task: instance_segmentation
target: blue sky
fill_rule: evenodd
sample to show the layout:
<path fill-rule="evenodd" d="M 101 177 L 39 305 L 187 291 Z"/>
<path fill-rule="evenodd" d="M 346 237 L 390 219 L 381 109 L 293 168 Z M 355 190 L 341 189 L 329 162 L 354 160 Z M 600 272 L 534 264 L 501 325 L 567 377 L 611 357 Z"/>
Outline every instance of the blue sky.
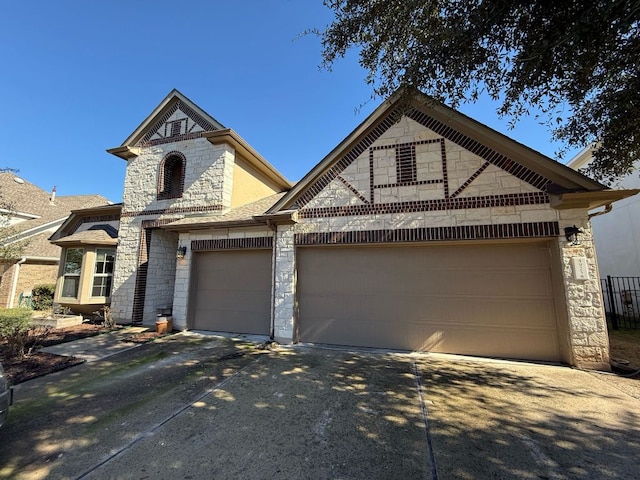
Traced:
<path fill-rule="evenodd" d="M 371 91 L 364 81 L 365 73 L 359 66 L 355 52 L 336 64 L 332 72 L 319 70 L 321 47 L 318 37 L 299 35 L 307 29 L 326 27 L 333 17 L 320 0 L 240 0 L 194 1 L 181 4 L 162 0 L 121 1 L 37 0 L 26 2 L 3 2 L 0 39 L 2 114 L 0 118 L 0 167 L 18 168 L 20 176 L 48 191 L 56 184 L 58 195 L 99 193 L 116 202 L 121 200 L 126 162 L 104 151 L 119 145 L 174 87 L 226 126 L 235 130 L 291 181 L 297 181 L 374 110 L 381 100 L 370 100 Z M 533 120 L 521 121 L 513 131 L 507 128 L 508 119 L 498 119 L 494 105 L 485 99 L 476 104 L 463 106 L 460 111 L 553 158 L 560 145 L 551 143 L 549 132 Z"/>

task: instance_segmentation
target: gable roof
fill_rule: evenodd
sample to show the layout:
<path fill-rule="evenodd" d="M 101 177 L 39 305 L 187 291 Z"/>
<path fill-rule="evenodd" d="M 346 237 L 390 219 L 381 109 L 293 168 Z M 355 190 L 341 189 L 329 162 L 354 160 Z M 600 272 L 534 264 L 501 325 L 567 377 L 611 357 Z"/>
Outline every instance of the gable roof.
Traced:
<path fill-rule="evenodd" d="M 302 207 L 318 193 L 399 119 L 405 115 L 437 133 L 446 139 L 462 146 L 488 161 L 542 190 L 552 187 L 559 198 L 566 192 L 606 192 L 607 187 L 564 165 L 449 107 L 414 89 L 401 89 L 384 102 L 322 160 L 278 202 L 267 213 L 271 214 L 286 209 Z M 589 201 L 602 204 L 619 199 L 609 199 L 607 195 L 600 195 L 597 202 L 592 195 Z M 563 202 L 556 202 L 556 209 Z"/>
<path fill-rule="evenodd" d="M 126 160 L 137 155 L 136 147 L 145 140 L 145 136 L 153 133 L 179 109 L 183 111 L 190 118 L 200 127 L 201 131 L 213 131 L 225 128 L 222 124 L 199 107 L 184 95 L 176 89 L 173 89 L 153 111 L 142 122 L 127 138 L 119 147 L 109 149 L 106 151 Z"/>
<path fill-rule="evenodd" d="M 95 223 L 100 222 L 99 224 L 91 227 L 98 234 L 87 234 L 81 238 L 88 243 L 89 237 L 107 240 L 107 236 L 114 239 L 117 237 L 117 230 L 104 222 L 119 221 L 122 208 L 122 203 L 117 204 L 112 204 L 89 207 L 72 211 L 68 217 L 49 238 L 50 243 L 60 244 L 73 235 L 81 224 L 87 222 Z"/>
<path fill-rule="evenodd" d="M 73 210 L 107 204 L 108 200 L 103 195 L 79 195 L 57 196 L 52 200 L 52 195 L 33 184 L 9 172 L 2 172 L 0 176 L 0 201 L 5 204 L 10 216 L 14 216 L 12 212 L 18 212 L 16 216 L 25 220 L 10 227 L 13 235 L 7 239 L 10 243 L 21 240 L 30 239 L 29 245 L 25 249 L 24 254 L 28 256 L 46 256 L 57 255 L 56 247 L 50 248 L 40 236 L 45 240 L 48 236 L 48 231 L 62 224 Z"/>

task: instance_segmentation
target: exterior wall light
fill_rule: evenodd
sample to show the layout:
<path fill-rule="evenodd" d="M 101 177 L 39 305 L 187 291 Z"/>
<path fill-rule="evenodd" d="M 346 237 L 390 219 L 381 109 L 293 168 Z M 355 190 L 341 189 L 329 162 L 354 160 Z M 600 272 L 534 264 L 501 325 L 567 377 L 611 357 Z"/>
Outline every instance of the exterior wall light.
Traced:
<path fill-rule="evenodd" d="M 578 236 L 578 234 L 583 233 L 583 231 L 574 225 L 573 226 L 567 227 L 564 228 L 564 231 L 566 239 L 569 243 L 570 241 L 572 245 L 579 245 L 580 243 Z"/>
<path fill-rule="evenodd" d="M 187 249 L 187 247 L 185 246 L 178 246 L 176 253 L 176 257 L 177 259 L 181 259 L 185 257 Z"/>

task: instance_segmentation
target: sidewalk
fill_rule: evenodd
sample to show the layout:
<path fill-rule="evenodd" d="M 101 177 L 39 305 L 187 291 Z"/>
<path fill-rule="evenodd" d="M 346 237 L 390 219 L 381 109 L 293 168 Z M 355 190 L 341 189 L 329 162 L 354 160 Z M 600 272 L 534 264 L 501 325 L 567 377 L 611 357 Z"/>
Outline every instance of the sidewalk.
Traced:
<path fill-rule="evenodd" d="M 73 356 L 83 359 L 88 362 L 96 361 L 110 356 L 139 346 L 140 344 L 126 341 L 126 337 L 134 334 L 146 331 L 148 327 L 130 327 L 82 339 L 42 348 L 40 351 L 42 352 L 66 356 Z"/>

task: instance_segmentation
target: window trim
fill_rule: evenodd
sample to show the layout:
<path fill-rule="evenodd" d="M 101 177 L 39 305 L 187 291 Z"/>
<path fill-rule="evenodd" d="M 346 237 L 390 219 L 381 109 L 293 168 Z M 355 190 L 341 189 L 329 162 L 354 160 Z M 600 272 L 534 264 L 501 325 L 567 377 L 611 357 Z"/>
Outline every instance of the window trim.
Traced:
<path fill-rule="evenodd" d="M 165 155 L 159 166 L 157 188 L 157 199 L 161 200 L 179 198 L 183 196 L 186 165 L 186 157 L 180 151 L 171 151 Z"/>
<path fill-rule="evenodd" d="M 91 278 L 90 293 L 89 298 L 105 298 L 107 299 L 111 297 L 111 292 L 113 285 L 113 275 L 115 267 L 116 248 L 96 248 L 94 254 L 94 263 Z M 106 266 L 110 263 L 106 261 L 106 256 L 104 262 L 100 262 L 99 259 L 100 252 L 105 252 L 105 256 L 111 254 L 113 258 L 111 265 L 111 272 L 102 272 L 100 273 L 96 272 L 99 263 L 104 263 L 106 271 L 107 270 Z M 98 278 L 107 280 L 106 286 L 108 286 L 108 295 L 94 295 L 95 281 Z M 101 290 L 106 285 L 100 285 Z"/>
<path fill-rule="evenodd" d="M 60 298 L 78 300 L 81 292 L 82 280 L 82 276 L 84 268 L 84 260 L 86 252 L 84 248 L 80 247 L 68 247 L 65 251 L 64 263 L 62 269 L 62 287 L 60 291 Z M 80 252 L 80 265 L 78 273 L 66 273 L 68 263 L 67 259 L 70 251 L 74 250 Z M 77 282 L 75 296 L 65 296 L 65 285 L 67 277 L 71 277 L 75 278 Z"/>

